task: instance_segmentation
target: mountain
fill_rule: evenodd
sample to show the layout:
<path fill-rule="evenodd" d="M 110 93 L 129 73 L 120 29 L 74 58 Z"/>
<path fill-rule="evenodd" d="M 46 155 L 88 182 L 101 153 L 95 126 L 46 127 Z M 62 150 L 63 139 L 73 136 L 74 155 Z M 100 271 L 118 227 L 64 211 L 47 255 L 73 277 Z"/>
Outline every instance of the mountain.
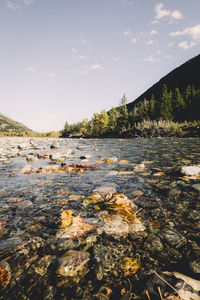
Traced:
<path fill-rule="evenodd" d="M 162 91 L 163 85 L 166 84 L 168 88 L 169 89 L 173 90 L 178 87 L 181 93 L 185 91 L 188 85 L 194 85 L 195 89 L 200 87 L 200 55 L 197 55 L 197 56 L 189 60 L 169 73 L 161 79 L 155 84 L 136 99 L 132 102 L 128 103 L 127 106 L 128 110 L 130 110 L 139 102 L 145 100 L 143 99 L 148 99 L 148 101 L 151 97 L 153 93 L 155 97 L 155 98 L 159 99 Z"/>
<path fill-rule="evenodd" d="M 31 131 L 30 129 L 23 124 L 13 120 L 5 115 L 0 113 L 0 132 L 16 132 Z"/>

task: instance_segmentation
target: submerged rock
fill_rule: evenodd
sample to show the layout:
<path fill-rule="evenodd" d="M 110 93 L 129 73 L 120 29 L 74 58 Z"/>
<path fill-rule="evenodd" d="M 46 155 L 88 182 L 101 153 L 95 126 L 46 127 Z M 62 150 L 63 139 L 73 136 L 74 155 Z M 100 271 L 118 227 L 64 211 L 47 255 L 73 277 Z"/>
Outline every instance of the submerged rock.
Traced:
<path fill-rule="evenodd" d="M 6 287 L 9 283 L 11 278 L 11 270 L 9 264 L 5 261 L 0 261 L 0 292 L 1 290 L 1 289 Z"/>
<path fill-rule="evenodd" d="M 112 196 L 115 192 L 116 194 L 116 191 L 114 187 L 112 186 L 107 185 L 103 186 L 100 186 L 94 189 L 93 192 L 96 193 L 102 194 L 104 196 L 110 195 Z"/>
<path fill-rule="evenodd" d="M 25 165 L 22 170 L 19 171 L 19 174 L 31 174 L 35 172 L 37 170 L 31 165 Z"/>
<path fill-rule="evenodd" d="M 84 222 L 80 216 L 74 217 L 72 215 L 73 211 L 66 211 L 62 213 L 62 221 L 61 228 L 57 234 L 56 237 L 59 238 L 80 238 L 91 232 L 95 231 L 97 227 L 94 225 Z"/>
<path fill-rule="evenodd" d="M 200 166 L 185 166 L 181 168 L 181 173 L 187 176 L 191 176 L 200 175 Z"/>
<path fill-rule="evenodd" d="M 69 250 L 61 257 L 56 260 L 57 267 L 56 272 L 58 280 L 58 284 L 57 285 L 58 287 L 62 286 L 67 287 L 78 283 L 84 278 L 88 271 L 88 262 L 90 259 L 90 255 L 89 253 L 85 251 Z"/>

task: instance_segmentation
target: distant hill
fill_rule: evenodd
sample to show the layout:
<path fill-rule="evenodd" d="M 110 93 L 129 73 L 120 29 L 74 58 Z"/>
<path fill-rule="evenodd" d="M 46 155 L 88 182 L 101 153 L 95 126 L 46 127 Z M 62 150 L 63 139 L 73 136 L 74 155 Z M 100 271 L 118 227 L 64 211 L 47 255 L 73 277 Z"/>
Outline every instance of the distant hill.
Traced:
<path fill-rule="evenodd" d="M 194 86 L 194 88 L 199 88 L 200 86 L 200 55 L 197 55 L 197 56 L 189 60 L 169 73 L 160 80 L 136 99 L 132 102 L 128 103 L 127 106 L 128 110 L 130 110 L 139 102 L 144 100 L 145 99 L 149 100 L 154 93 L 155 98 L 159 99 L 160 96 L 162 91 L 163 85 L 166 84 L 168 89 L 173 90 L 178 87 L 181 93 L 185 91 L 188 85 Z"/>
<path fill-rule="evenodd" d="M 0 132 L 10 132 L 8 133 L 14 132 L 18 133 L 20 132 L 27 131 L 31 131 L 30 129 L 23 124 L 13 120 L 5 115 L 0 113 Z"/>

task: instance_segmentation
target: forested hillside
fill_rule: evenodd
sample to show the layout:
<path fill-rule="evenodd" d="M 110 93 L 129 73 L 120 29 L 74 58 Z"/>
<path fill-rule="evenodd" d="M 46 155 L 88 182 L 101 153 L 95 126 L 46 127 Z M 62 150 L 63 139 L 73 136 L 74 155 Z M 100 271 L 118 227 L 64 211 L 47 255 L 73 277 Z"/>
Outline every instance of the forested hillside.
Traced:
<path fill-rule="evenodd" d="M 92 120 L 86 120 L 86 119 L 79 123 L 70 125 L 66 122 L 63 132 L 63 136 L 83 136 L 88 137 L 111 136 L 133 136 L 141 132 L 143 127 L 150 130 L 149 135 L 154 134 L 151 132 L 156 131 L 156 134 L 164 130 L 181 133 L 185 128 L 196 127 L 200 124 L 200 55 L 198 55 L 170 73 L 162 79 L 133 102 L 127 104 L 127 99 L 125 95 L 123 95 L 119 107 L 113 108 L 107 112 L 103 109 L 100 114 L 94 113 Z"/>

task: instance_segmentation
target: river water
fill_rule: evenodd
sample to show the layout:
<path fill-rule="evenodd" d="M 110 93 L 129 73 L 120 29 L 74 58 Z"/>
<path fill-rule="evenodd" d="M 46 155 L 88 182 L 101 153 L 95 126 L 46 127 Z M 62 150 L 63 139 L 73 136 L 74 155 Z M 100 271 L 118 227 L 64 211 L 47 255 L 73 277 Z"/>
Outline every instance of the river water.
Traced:
<path fill-rule="evenodd" d="M 146 297 L 144 286 L 152 272 L 177 271 L 198 280 L 200 275 L 200 177 L 184 176 L 181 172 L 182 166 L 192 166 L 200 164 L 200 138 L 172 138 L 128 139 L 123 140 L 111 139 L 92 139 L 88 140 L 25 138 L 0 138 L 0 299 L 142 299 Z M 135 216 L 141 226 L 141 230 L 130 229 L 130 219 L 127 223 L 124 207 L 120 211 L 120 205 L 107 204 L 113 196 L 112 193 L 121 199 L 125 196 L 137 205 Z M 108 197 L 104 194 L 99 202 L 91 198 L 89 202 L 85 201 L 98 187 L 110 189 Z M 35 157 L 46 152 L 53 151 L 56 157 L 45 157 L 29 162 L 25 161 L 28 153 Z M 32 165 L 35 169 L 27 174 L 19 174 L 26 164 Z M 67 172 L 64 167 L 81 161 L 83 165 Z M 59 170 L 39 172 L 45 166 L 58 166 Z M 66 212 L 68 224 L 62 226 L 64 210 Z M 53 143 L 58 143 L 54 149 L 49 149 Z M 80 160 L 85 157 L 89 159 Z"/>

